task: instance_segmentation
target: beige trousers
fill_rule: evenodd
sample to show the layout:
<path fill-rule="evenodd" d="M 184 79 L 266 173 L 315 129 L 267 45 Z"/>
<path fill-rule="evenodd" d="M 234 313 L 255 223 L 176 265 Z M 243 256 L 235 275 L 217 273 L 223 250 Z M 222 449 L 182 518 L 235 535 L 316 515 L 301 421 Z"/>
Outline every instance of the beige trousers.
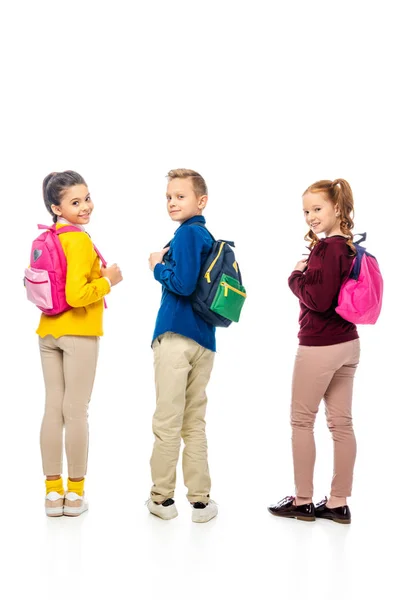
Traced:
<path fill-rule="evenodd" d="M 49 335 L 39 339 L 40 350 L 46 393 L 45 411 L 41 428 L 40 441 L 44 474 L 48 476 L 62 474 L 63 442 L 63 431 L 65 427 L 65 448 L 68 465 L 68 475 L 72 478 L 85 477 L 87 469 L 88 443 L 88 428 L 87 413 L 95 376 L 100 338 L 88 336 L 63 336 L 57 339 Z"/>
<path fill-rule="evenodd" d="M 327 423 L 332 435 L 334 446 L 334 471 L 331 489 L 331 495 L 339 497 L 351 496 L 354 466 L 356 455 L 356 444 L 352 421 L 352 394 L 354 377 L 360 354 L 359 339 L 334 345 L 320 347 L 312 346 L 299 346 L 295 362 L 292 387 L 291 423 L 292 427 L 292 444 L 296 493 L 298 498 L 313 498 L 313 476 L 316 454 L 313 430 L 316 417 L 321 399 L 324 399 Z"/>
<path fill-rule="evenodd" d="M 208 502 L 210 493 L 211 482 L 209 474 L 205 425 L 207 398 L 205 391 L 212 371 L 215 353 L 201 346 L 191 339 L 172 333 L 166 333 L 153 341 L 156 394 L 156 408 L 153 419 L 153 431 L 155 439 L 151 462 L 151 471 L 153 484 L 151 495 L 153 501 L 160 503 L 174 496 L 176 480 L 176 470 L 182 438 L 185 445 L 183 453 L 183 466 L 184 482 L 188 490 L 187 498 L 191 502 Z"/>

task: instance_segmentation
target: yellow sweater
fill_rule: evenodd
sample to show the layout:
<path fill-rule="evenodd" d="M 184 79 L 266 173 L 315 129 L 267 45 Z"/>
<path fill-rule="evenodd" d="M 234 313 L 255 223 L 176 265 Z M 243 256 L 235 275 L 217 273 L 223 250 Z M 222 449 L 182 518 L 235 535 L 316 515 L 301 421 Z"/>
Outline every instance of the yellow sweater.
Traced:
<path fill-rule="evenodd" d="M 56 338 L 66 335 L 85 336 L 103 336 L 103 321 L 104 296 L 110 292 L 110 286 L 107 280 L 101 276 L 99 259 L 95 251 L 90 237 L 84 232 L 69 232 L 64 234 L 60 234 L 59 238 L 67 259 L 66 292 L 66 299 L 71 309 L 59 315 L 53 316 L 42 314 L 37 332 L 40 337 L 51 335 Z M 66 225 L 57 224 L 57 229 Z"/>

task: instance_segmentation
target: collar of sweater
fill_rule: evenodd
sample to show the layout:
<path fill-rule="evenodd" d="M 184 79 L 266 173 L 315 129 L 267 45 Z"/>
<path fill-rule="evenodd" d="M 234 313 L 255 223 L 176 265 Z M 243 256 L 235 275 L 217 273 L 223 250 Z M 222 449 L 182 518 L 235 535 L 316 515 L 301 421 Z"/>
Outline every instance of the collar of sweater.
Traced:
<path fill-rule="evenodd" d="M 75 227 L 83 231 L 85 231 L 85 229 L 83 226 L 78 224 L 74 224 L 63 218 L 58 218 L 57 221 L 57 223 L 61 224 Z"/>
<path fill-rule="evenodd" d="M 195 215 L 195 216 L 183 222 L 178 229 L 189 225 L 192 223 L 199 222 L 203 224 L 207 223 L 206 222 L 205 218 L 201 215 Z"/>

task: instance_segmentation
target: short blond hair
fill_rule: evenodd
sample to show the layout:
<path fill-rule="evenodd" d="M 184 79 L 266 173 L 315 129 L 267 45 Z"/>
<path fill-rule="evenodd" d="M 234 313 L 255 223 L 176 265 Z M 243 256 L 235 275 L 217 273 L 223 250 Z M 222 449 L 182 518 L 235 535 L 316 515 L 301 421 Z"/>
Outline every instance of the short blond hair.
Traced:
<path fill-rule="evenodd" d="M 198 196 L 208 195 L 208 191 L 206 183 L 203 177 L 197 172 L 193 170 L 189 169 L 175 169 L 169 171 L 167 176 L 170 181 L 177 178 L 182 179 L 190 178 L 192 181 L 194 193 Z"/>

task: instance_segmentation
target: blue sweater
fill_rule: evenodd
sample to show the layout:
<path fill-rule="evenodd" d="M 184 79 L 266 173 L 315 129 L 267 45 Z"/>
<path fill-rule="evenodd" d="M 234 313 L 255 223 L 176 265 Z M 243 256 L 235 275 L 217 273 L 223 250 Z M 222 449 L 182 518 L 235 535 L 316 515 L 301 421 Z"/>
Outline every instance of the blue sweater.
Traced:
<path fill-rule="evenodd" d="M 209 233 L 203 226 L 188 226 L 192 223 L 198 222 L 205 223 L 204 216 L 195 216 L 181 224 L 176 231 L 173 239 L 170 244 L 170 249 L 165 258 L 166 265 L 156 264 L 153 277 L 163 285 L 161 304 L 157 317 L 154 333 L 153 340 L 164 333 L 172 332 L 192 339 L 202 346 L 212 351 L 216 352 L 215 327 L 207 323 L 193 311 L 190 298 L 196 287 L 202 265 L 212 246 L 213 241 Z"/>

